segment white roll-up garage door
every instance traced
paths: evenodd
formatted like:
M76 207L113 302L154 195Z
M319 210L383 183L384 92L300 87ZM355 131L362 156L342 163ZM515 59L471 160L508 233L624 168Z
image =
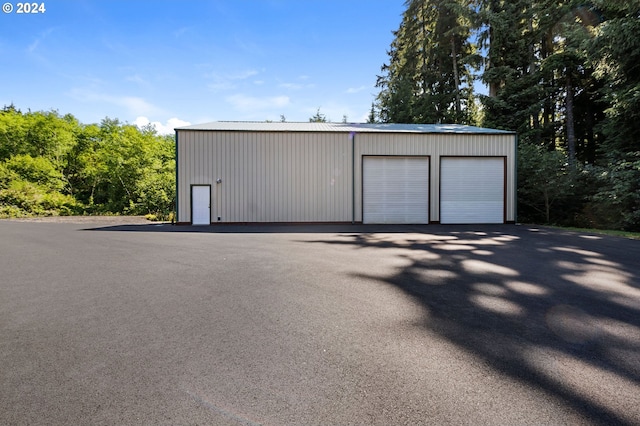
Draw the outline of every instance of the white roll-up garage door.
M505 159L501 157L447 157L441 159L440 168L440 222L444 224L487 223L504 223L504 182Z
M429 222L429 157L364 157L363 166L363 223L410 224L425 224Z

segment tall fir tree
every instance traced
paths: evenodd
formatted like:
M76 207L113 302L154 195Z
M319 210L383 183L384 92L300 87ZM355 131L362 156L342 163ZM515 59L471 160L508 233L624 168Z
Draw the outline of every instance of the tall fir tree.
M475 119L475 105L473 97L473 70L480 62L470 38L472 11L469 0L409 0L399 29L393 33L395 37L388 52L390 62L382 66L383 75L378 76L377 85L380 89L377 101L379 119L384 122L415 123L454 123L473 124Z

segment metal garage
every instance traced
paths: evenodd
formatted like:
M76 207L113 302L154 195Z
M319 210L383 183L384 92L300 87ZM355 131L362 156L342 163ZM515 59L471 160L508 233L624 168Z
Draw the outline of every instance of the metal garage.
M213 122L176 128L176 148L177 222L185 224L238 223L325 223L402 223L419 224L442 223L513 223L516 219L516 135L512 132L458 125L237 122Z

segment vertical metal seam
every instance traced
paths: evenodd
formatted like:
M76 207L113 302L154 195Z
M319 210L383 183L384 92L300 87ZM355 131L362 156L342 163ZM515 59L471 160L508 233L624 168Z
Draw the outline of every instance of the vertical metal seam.
M513 168L513 186L512 184L513 192L513 197L512 201L513 205L513 219L514 223L517 223L517 209L518 179L517 181L518 173L518 137L517 133L514 137L514 152L513 159L514 163Z
M355 224L355 132L350 133L351 139L351 145L352 167L352 181L351 186L352 186L351 190L352 194L352 224Z
M175 160L175 182L174 213L173 222L178 223L179 221L179 180L178 163L179 165L178 156L178 132L179 131L175 130L174 158Z

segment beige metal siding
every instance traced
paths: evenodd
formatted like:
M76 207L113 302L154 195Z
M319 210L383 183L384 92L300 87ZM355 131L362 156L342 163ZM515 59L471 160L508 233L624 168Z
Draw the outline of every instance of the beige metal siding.
M259 132L217 132L180 130L178 141L178 221L187 222L191 219L189 189L191 184L212 184L212 216L214 223L219 216L222 222L270 222L351 221L351 160L348 134L329 133ZM222 183L216 185L216 179L221 179Z
M364 132L355 134L355 169L352 173L352 146L349 133L325 132L211 131L182 129L178 133L178 221L190 222L190 185L212 184L211 213L213 222L220 216L222 222L301 222L314 221L327 222L362 221L362 156L373 155L430 156L429 217L431 221L439 221L440 178L440 156L506 156L506 221L515 221L515 134L438 133L434 134L406 133L382 133ZM355 193L352 193L352 176L355 182ZM222 184L215 184L218 178L222 179ZM352 196L356 205L352 211Z
M451 133L433 134L395 134L373 133L360 133L356 135L355 152L356 157L355 172L356 205L355 212L356 221L362 221L362 156L369 155L414 155L431 157L430 180L430 221L439 221L439 198L440 156L507 156L506 178L507 182L506 205L506 221L515 221L515 177L516 169L515 134L455 134Z

